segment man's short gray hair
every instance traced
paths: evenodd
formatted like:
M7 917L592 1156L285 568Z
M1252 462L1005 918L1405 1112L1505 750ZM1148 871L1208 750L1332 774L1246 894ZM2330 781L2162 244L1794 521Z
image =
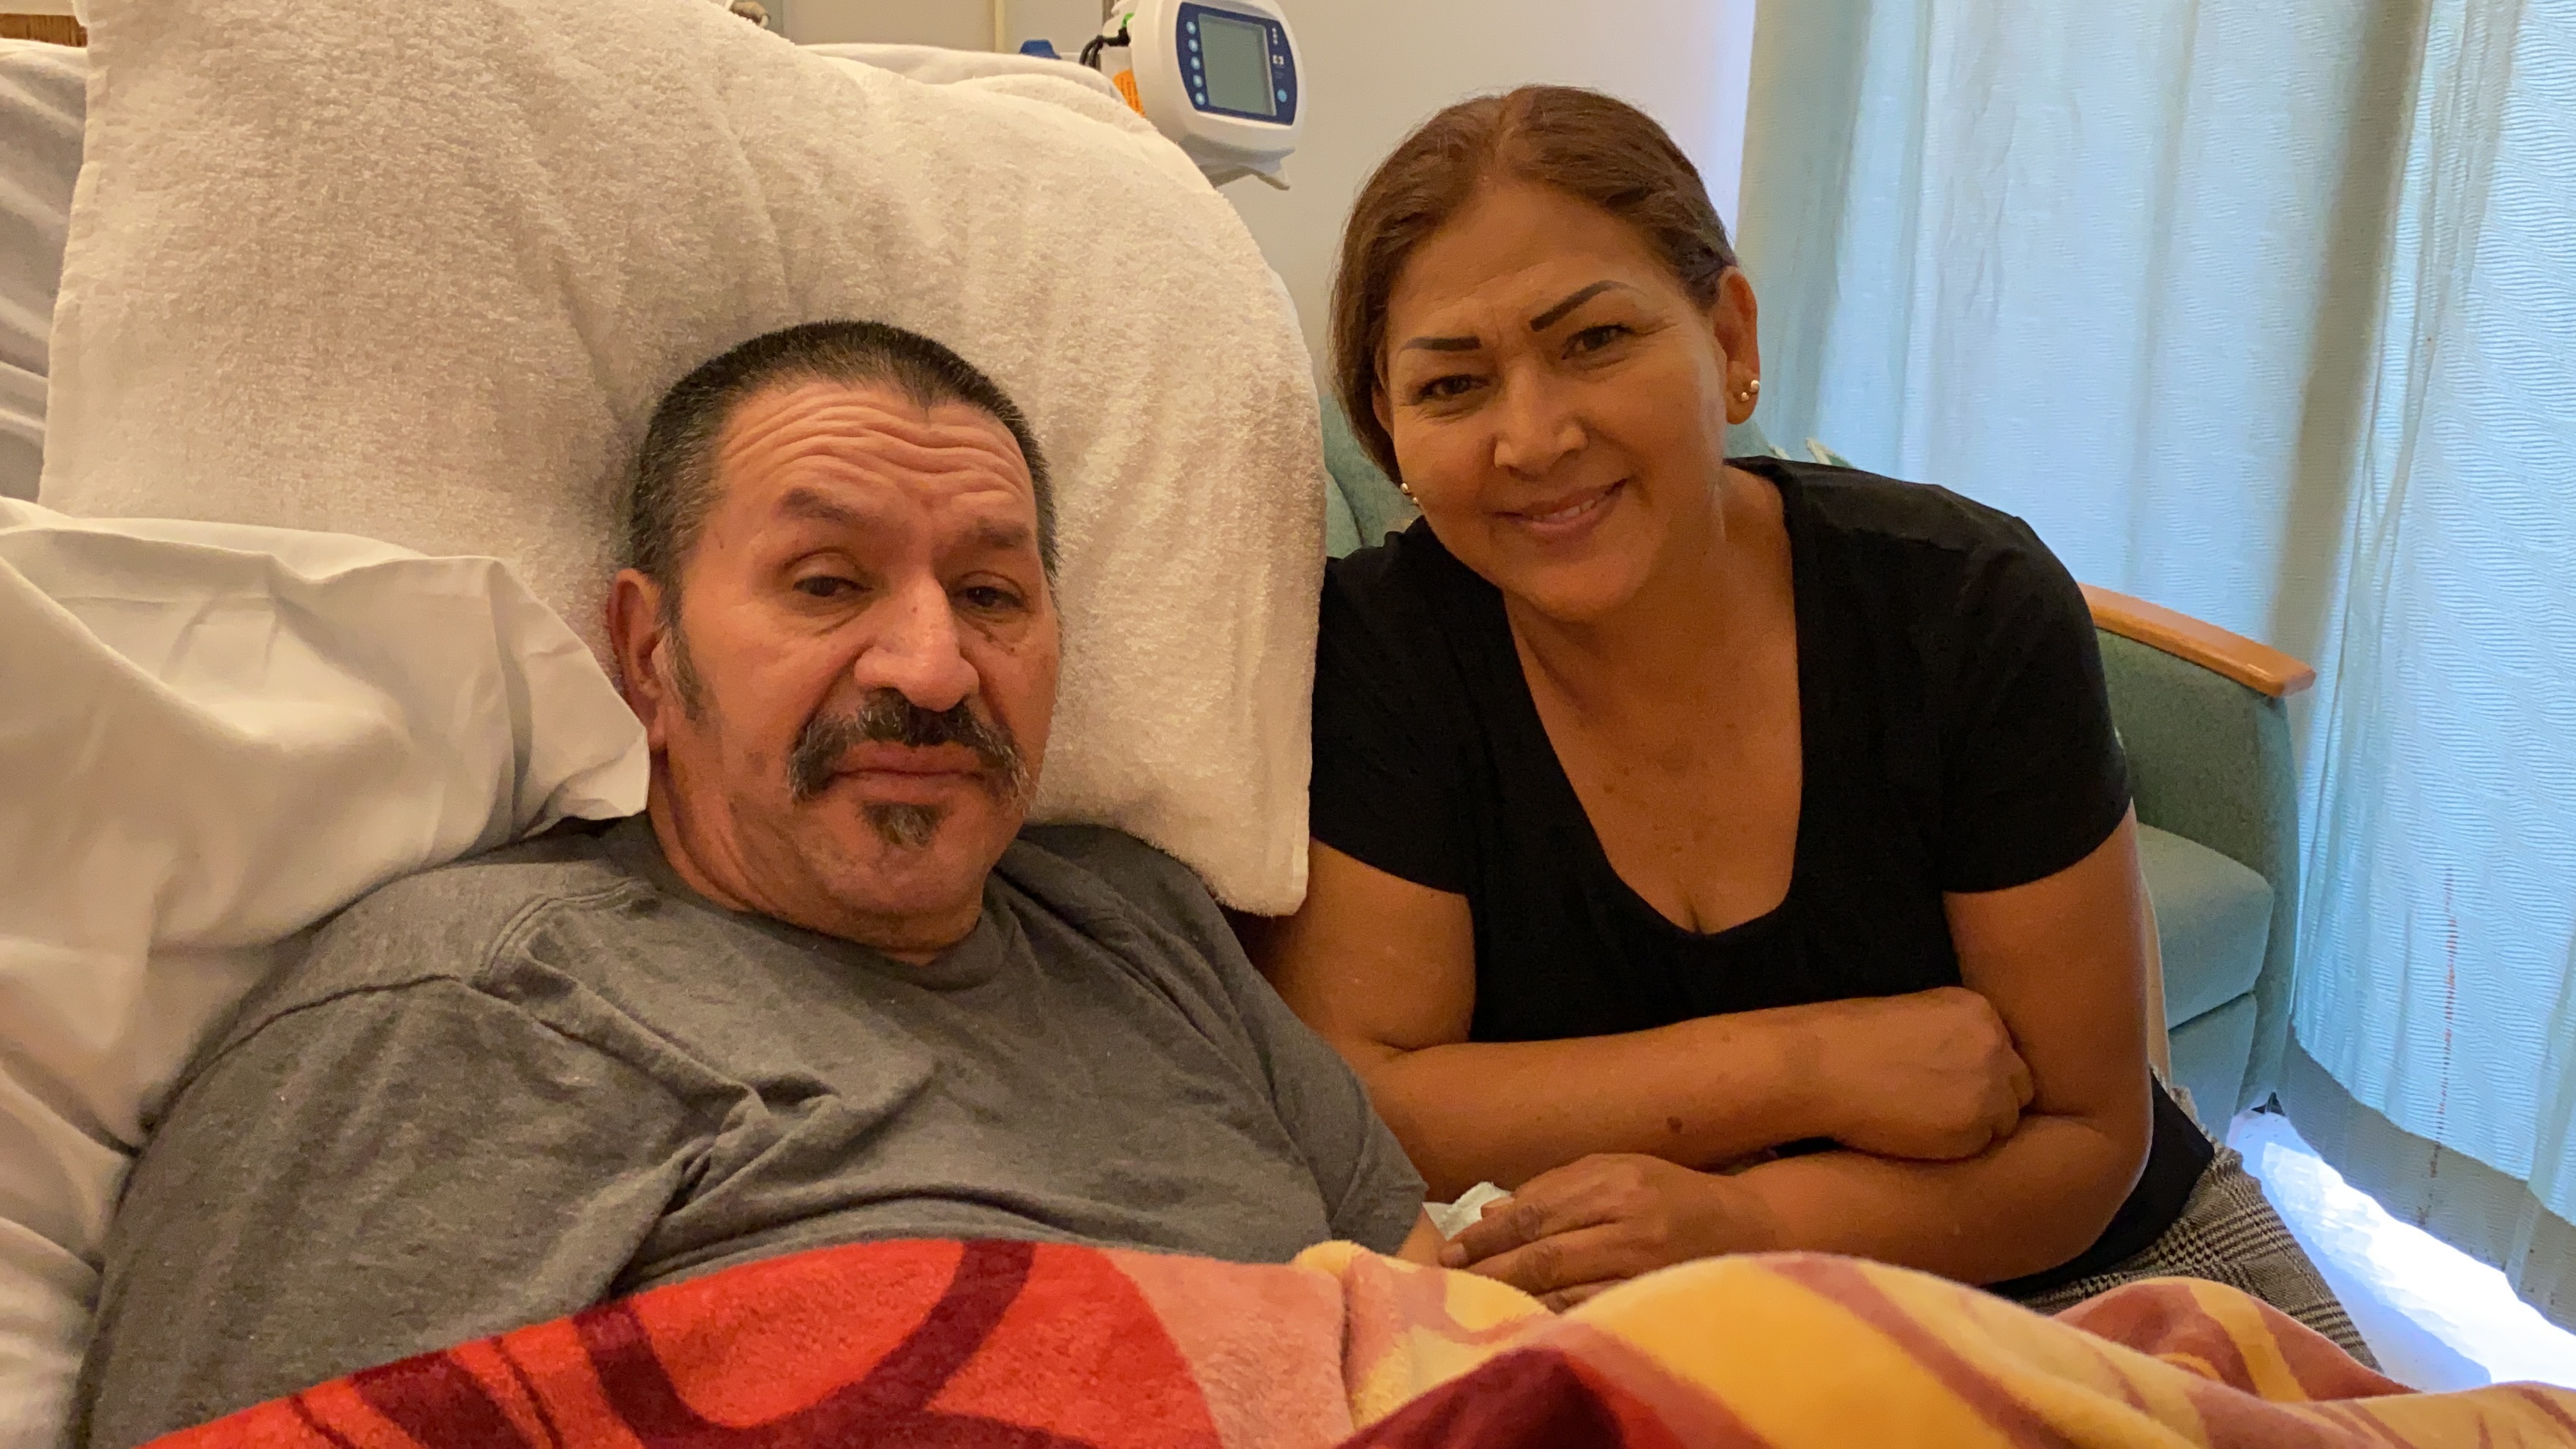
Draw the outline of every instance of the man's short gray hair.
M1034 491L1039 552L1050 580L1056 564L1054 509L1047 464L1024 414L994 382L947 346L909 330L874 321L824 321L795 326L756 337L699 366L671 388L656 408L638 457L624 519L624 561L659 585L666 619L676 620L680 576L716 499L713 460L725 425L741 401L773 387L805 381L893 386L923 408L951 402L974 407L993 417L1013 436L1027 465Z

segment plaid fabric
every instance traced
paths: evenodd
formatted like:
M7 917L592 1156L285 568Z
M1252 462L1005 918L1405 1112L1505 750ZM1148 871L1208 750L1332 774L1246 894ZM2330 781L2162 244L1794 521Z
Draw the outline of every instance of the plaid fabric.
M2362 1363L2376 1369L2377 1362L2334 1295L2233 1149L2219 1144L2215 1158L2197 1183L2181 1217L2151 1246L2105 1272L2020 1300L2035 1311L2053 1315L2087 1298L2143 1279L2190 1276L2231 1286L2274 1307L2335 1342Z

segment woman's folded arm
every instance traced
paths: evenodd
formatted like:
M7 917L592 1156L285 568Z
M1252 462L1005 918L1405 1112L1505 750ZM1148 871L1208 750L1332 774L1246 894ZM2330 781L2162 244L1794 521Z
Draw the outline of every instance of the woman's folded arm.
M1831 1153L1764 1164L1727 1185L1752 1195L1777 1247L1841 1252L1921 1268L1968 1282L1998 1282L2059 1266L2092 1245L2134 1186L2145 1164L2152 1136L2143 901L2133 814L2081 863L2027 886L1946 898L1965 981L1995 1005L2032 1072L2035 1100L2013 1136L1974 1159L1938 1164L1887 1161L1856 1153Z
M1469 1043L1475 995L1473 930L1466 899L1389 875L1318 842L1311 848L1308 902L1300 913L1259 930L1255 954L1290 1005L1352 1061L1437 1198L1488 1180L1510 1187L1588 1154L1640 1153L1698 1169L1722 1166L1786 1143L1822 1137L1920 1158L1968 1157L2010 1128L2029 1087L1997 1018L1974 993L1955 989L1873 1000L1825 1003L1696 1019L1640 1032L1539 1042Z

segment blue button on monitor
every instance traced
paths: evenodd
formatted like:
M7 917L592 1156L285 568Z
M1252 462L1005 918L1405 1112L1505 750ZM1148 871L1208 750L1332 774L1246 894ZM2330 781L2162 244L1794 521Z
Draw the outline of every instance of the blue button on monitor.
M1284 89L1279 89L1276 93L1277 100L1284 104L1288 99L1288 92Z

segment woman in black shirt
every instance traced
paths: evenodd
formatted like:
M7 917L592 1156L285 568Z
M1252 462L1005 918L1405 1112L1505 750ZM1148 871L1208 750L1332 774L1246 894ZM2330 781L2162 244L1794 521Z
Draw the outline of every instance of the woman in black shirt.
M1424 510L1404 535L1333 565L1321 611L1308 901L1259 944L1285 998L1352 1059L1437 1195L1493 1179L1515 1198L1451 1245L1450 1258L1565 1304L1673 1260L1759 1248L1835 1250L1928 1269L2049 1306L2134 1275L2201 1271L2239 1283L2357 1347L2348 1322L2241 1171L2153 1081L2148 1068L2148 942L2128 790L2084 599L2025 524L1943 491L1831 468L1722 456L1725 428L1750 414L1759 385L1754 300L1694 170L1651 119L1592 92L1535 88L1451 107L1398 147L1355 204L1336 293L1336 371L1361 439Z

